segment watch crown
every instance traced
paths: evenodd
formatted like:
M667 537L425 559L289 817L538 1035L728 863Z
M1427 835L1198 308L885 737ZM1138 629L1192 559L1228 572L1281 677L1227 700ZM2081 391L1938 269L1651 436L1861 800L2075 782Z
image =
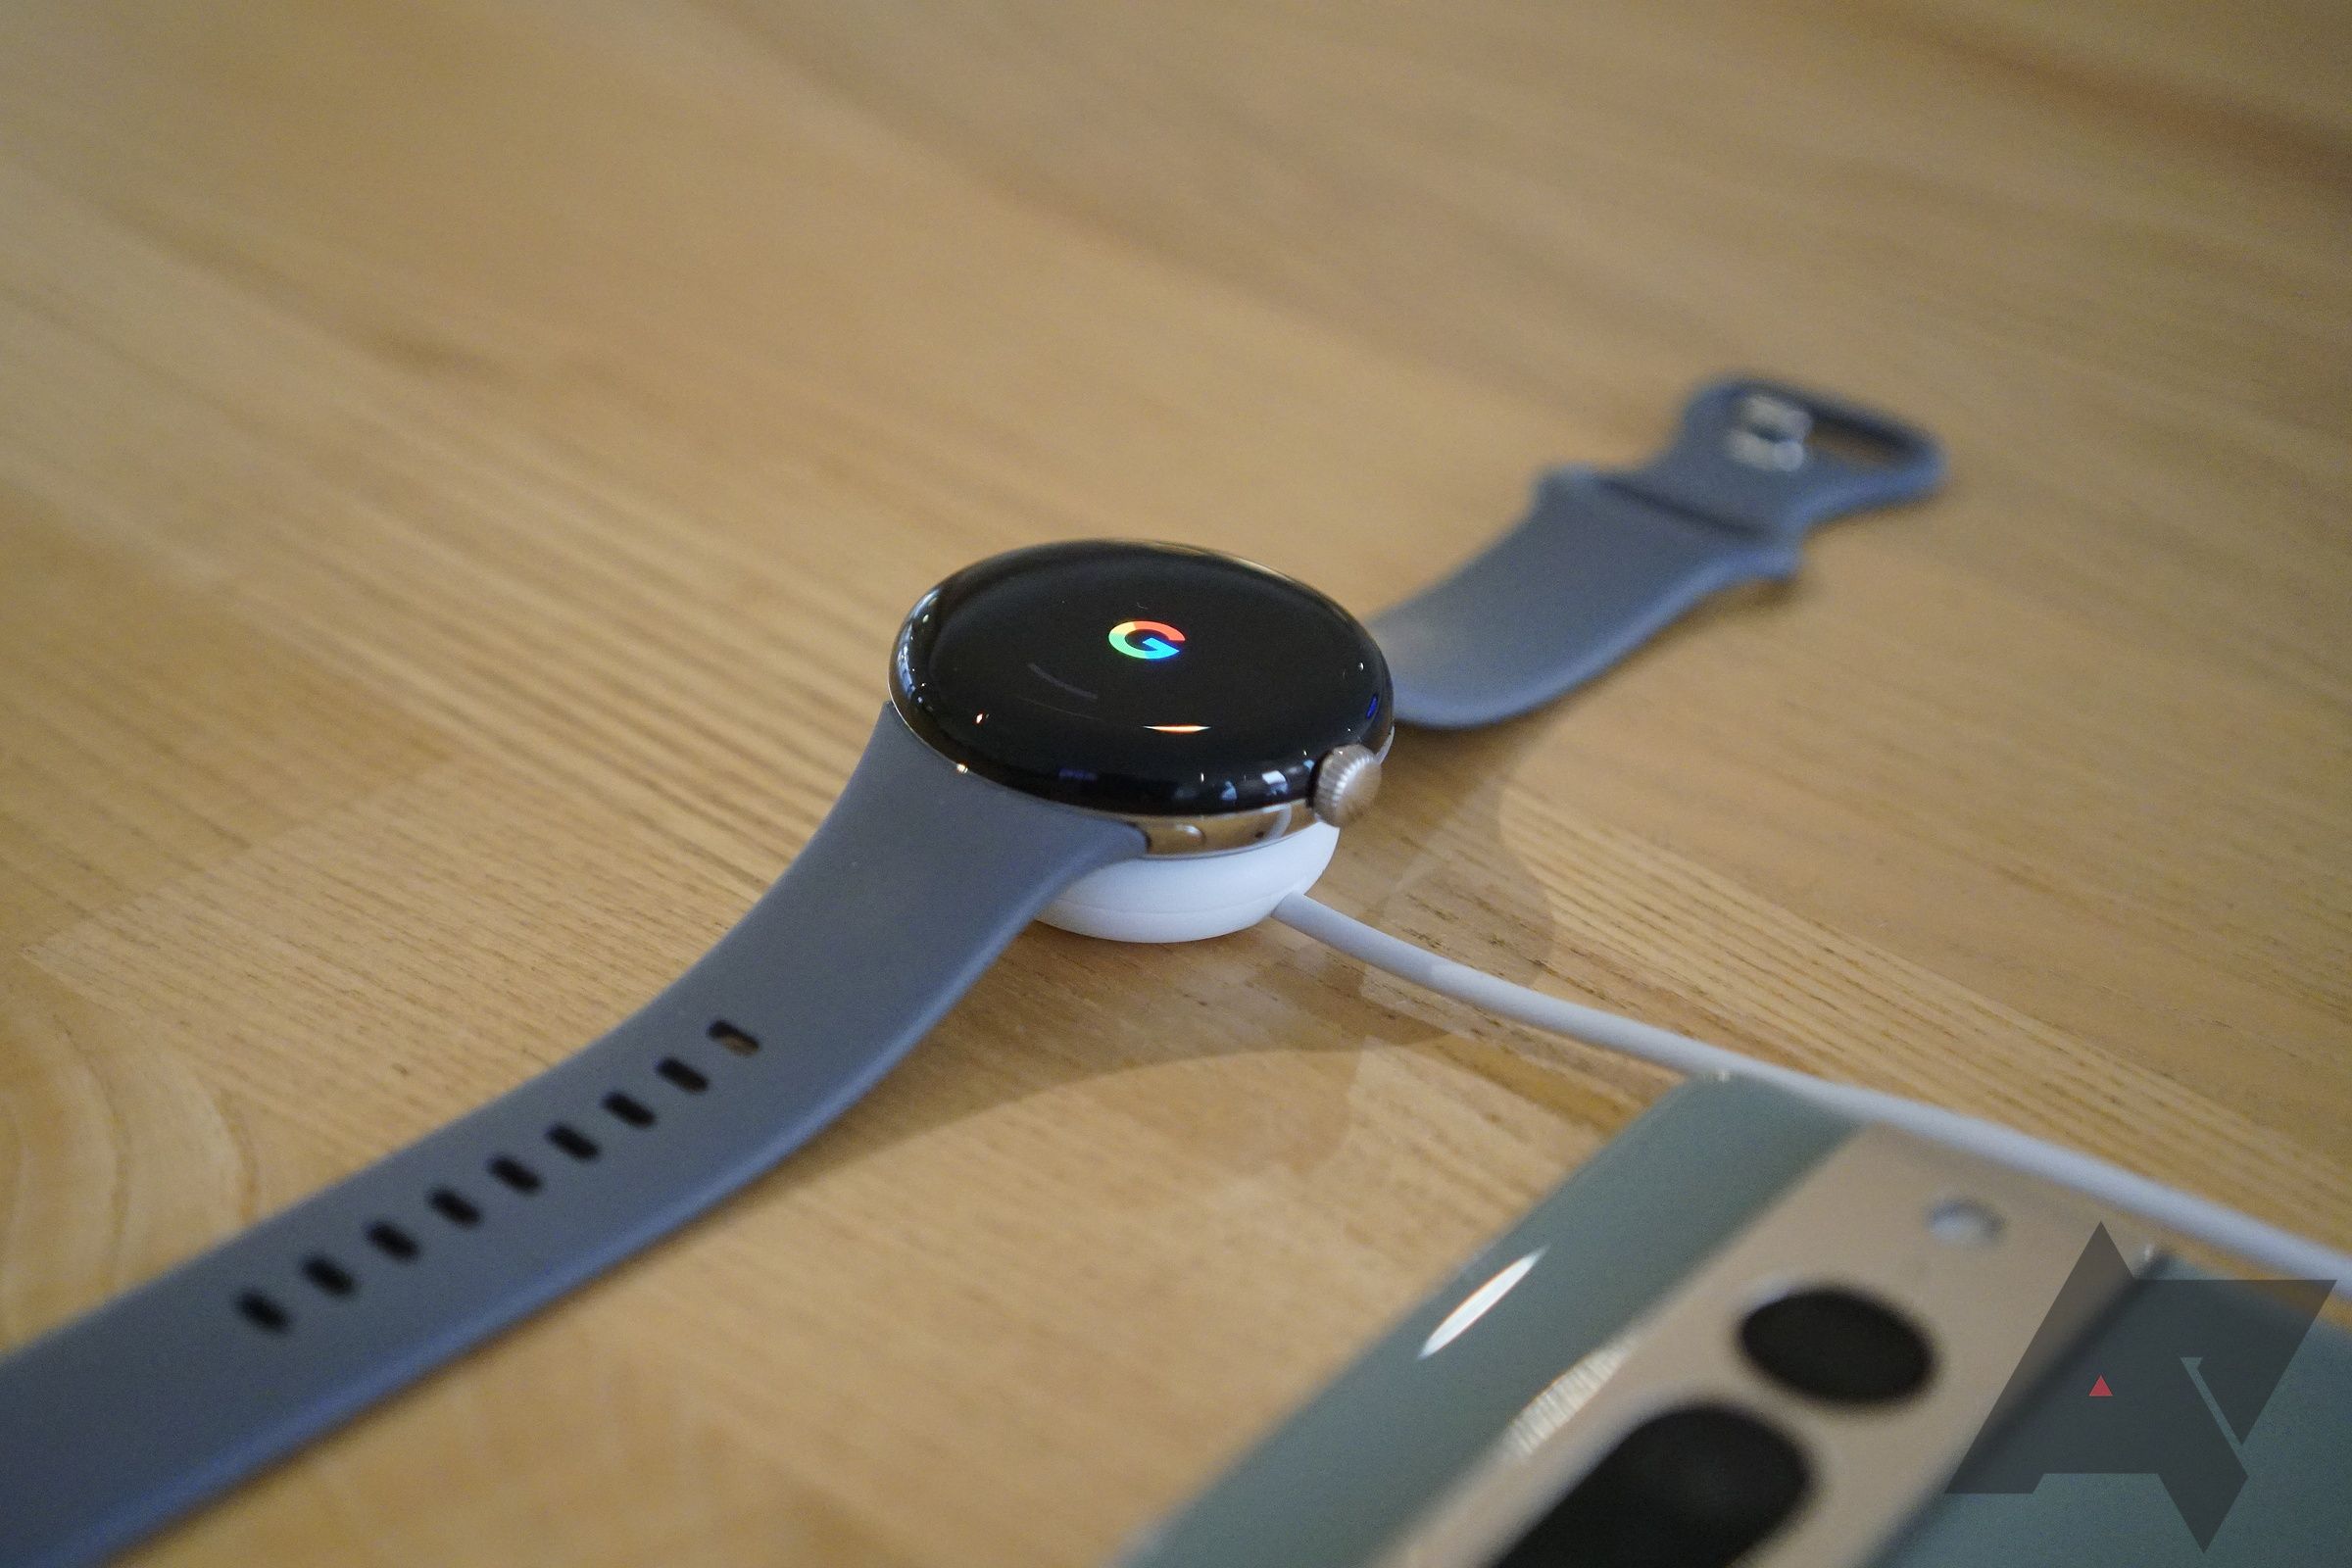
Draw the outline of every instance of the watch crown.
M1381 760L1372 751L1360 745L1349 744L1334 749L1322 758L1315 770L1311 802L1316 816L1335 826L1343 826L1362 816L1378 797L1381 779Z

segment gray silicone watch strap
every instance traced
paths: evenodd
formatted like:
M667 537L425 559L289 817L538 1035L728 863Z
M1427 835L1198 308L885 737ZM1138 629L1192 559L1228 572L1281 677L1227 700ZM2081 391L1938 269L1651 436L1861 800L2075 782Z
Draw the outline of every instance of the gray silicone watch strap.
M1392 669L1398 720L1440 729L1478 726L1523 713L1592 679L1708 594L1749 579L1790 577L1798 567L1803 533L1831 517L1918 498L1935 488L1944 471L1939 449L1926 434L1879 414L1772 381L1740 377L1705 386L1687 405L1678 438L1644 467L1616 473L1573 466L1548 472L1539 482L1529 517L1445 581L1378 616L1371 625Z
M116 1549L661 1236L774 1164L857 1100L927 1030L1046 903L1080 874L1143 852L1136 828L1032 799L961 772L922 745L887 708L840 802L784 875L707 956L655 1001L585 1051L467 1116L0 1360L0 1565L85 1563Z

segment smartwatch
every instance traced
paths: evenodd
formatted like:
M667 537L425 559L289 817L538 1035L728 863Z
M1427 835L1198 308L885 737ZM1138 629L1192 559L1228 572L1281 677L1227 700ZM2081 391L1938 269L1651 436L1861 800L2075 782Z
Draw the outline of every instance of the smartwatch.
M0 1359L0 1568L99 1560L675 1228L790 1154L884 1075L1033 917L1103 937L1171 942L1241 929L1320 875L1344 825L1371 805L1396 723L1481 724L1538 705L1595 672L1713 586L1793 569L1795 537L1821 516L1921 493L1935 482L1934 447L1888 420L1759 382L1703 390L1675 448L1651 466L1612 478L1574 469L1544 482L1532 516L1449 580L1365 627L1334 601L1284 575L1212 552L1161 544L1084 542L1014 551L957 572L919 601L896 640L886 706L837 804L781 878L706 956L644 1008L579 1054L478 1109ZM1797 420L1843 420L1898 453L1865 470L1825 453Z

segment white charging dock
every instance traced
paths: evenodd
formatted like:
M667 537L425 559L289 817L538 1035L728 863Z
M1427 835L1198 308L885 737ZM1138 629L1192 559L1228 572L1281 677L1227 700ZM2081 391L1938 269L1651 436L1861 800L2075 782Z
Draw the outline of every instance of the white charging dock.
M1333 858L1340 829L1320 821L1281 839L1225 854L1140 858L1117 863L1087 875L1071 885L1038 916L1048 924L1082 935L1135 943L1170 943L1204 939L1242 930L1262 920L1286 895L1310 889Z

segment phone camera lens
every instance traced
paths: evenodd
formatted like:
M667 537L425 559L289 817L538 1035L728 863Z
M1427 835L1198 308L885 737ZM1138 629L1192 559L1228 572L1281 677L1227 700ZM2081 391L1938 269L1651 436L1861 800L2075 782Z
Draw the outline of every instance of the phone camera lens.
M1894 1308L1854 1291L1821 1286L1786 1295L1753 1310L1740 1328L1740 1342L1750 1362L1777 1383L1799 1394L1834 1403L1859 1405L1887 1403L1911 1397L1927 1385L1934 1371L1934 1352L1925 1335Z
M1749 1413L1719 1404L1692 1404L1665 1411L1632 1430L1492 1567L1501 1568L1731 1568L1782 1527L1797 1509L1811 1486L1808 1465L1793 1441Z

